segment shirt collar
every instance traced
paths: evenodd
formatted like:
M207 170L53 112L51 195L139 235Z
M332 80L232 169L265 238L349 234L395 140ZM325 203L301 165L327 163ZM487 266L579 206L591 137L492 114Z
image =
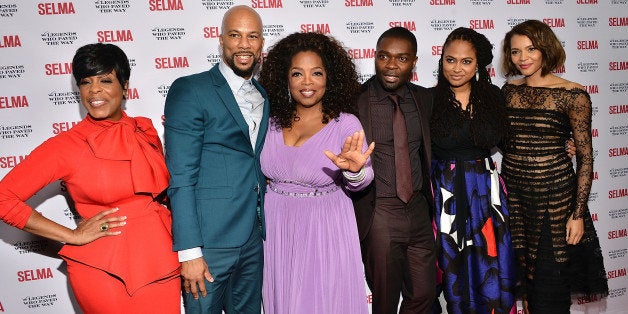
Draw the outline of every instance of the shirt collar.
M219 64L219 69L221 73L225 78L228 84L234 95L238 94L237 93L240 89L245 80L245 79L235 74L235 73L224 61L223 59Z
M381 83L376 79L375 90L375 96L380 102L384 102L388 101L386 100L388 96L391 92L384 90L384 89ZM396 95L397 93L401 99L399 100L407 98L408 93L408 89L407 84L403 84L400 89L396 91Z

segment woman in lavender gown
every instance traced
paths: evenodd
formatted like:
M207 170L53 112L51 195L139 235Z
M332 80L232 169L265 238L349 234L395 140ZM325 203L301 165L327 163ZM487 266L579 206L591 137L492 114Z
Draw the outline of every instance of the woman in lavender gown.
M269 180L265 201L267 234L264 246L264 267L263 300L265 313L368 313L367 301L357 228L352 203L346 191L357 191L367 186L374 179L369 157L374 147L366 144L359 120L353 114L355 97L359 89L355 67L340 43L331 37L317 33L294 33L279 41L269 52L260 75L260 82L269 95L271 121L261 156L262 170Z

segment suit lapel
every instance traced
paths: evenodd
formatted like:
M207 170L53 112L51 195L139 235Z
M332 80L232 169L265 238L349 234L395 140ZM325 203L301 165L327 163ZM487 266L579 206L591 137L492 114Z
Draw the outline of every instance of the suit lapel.
M254 78L252 81L255 87L259 90L262 95L264 99L263 112L262 119L261 119L257 138L255 150L256 154L260 152L265 139L266 133L268 128L269 120L269 103L267 95L265 91Z
M214 78L217 93L221 99L223 104L230 113L236 123L241 130L246 140L250 143L249 129L235 98L226 80L219 70L218 65L217 65L212 68L210 72Z
M370 82L365 83L364 88L366 88L366 92L362 92L359 97L358 102L358 114L362 123L366 139L368 143L372 141L372 125L371 116L372 118L371 109L371 103L372 86L372 81L368 81Z
M416 90L409 88L409 89L414 100L416 106L419 113L419 119L421 122L421 130L423 139L423 143L427 161L431 166L431 140L429 128L429 122L431 117L428 115L426 106L431 99L432 95L426 92L420 93Z

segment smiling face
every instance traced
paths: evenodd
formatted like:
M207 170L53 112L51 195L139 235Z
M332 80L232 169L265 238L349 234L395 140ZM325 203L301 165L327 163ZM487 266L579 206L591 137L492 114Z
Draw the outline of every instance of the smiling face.
M454 40L445 47L443 51L442 72L452 88L463 88L468 87L472 78L477 70L477 60L476 51L470 42L463 40Z
M515 34L512 37L510 41L510 57L512 62L519 71L526 77L542 76L543 59L542 52L533 45L532 41L527 36Z
M251 77L255 67L260 59L262 48L264 43L261 20L257 14L250 8L241 6L233 8L225 14L222 26L222 33L219 38L219 42L222 49L222 55L223 59L234 71L238 76L248 79Z
M327 75L321 58L317 53L310 51L296 53L292 59L288 75L290 93L298 106L310 107L317 106L322 106L322 99L326 90Z
M122 115L122 104L128 85L128 81L123 87L117 79L115 69L111 73L92 76L81 79L78 84L80 93L81 102L88 112L90 116L97 120L110 120L117 121L121 119Z
M383 38L382 39L376 49L375 68L376 72L376 76L386 91L392 92L396 91L409 81L416 63L417 59L416 55L410 42L403 39L391 37Z

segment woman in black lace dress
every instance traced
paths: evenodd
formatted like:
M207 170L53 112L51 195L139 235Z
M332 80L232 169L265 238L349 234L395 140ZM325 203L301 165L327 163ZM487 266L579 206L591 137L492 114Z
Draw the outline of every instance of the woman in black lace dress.
M510 120L510 132L502 160L502 176L506 183L511 214L510 226L519 268L519 295L523 300L526 313L569 313L572 295L605 296L609 293L600 246L587 205L592 179L591 99L589 95L581 85L556 76L550 72L564 64L565 52L552 30L545 24L536 20L528 20L516 26L506 34L503 44L502 66L506 76L523 75L520 79L513 80L504 85L503 90L508 106L508 116ZM576 172L564 148L564 143L571 135L574 139L576 148Z

